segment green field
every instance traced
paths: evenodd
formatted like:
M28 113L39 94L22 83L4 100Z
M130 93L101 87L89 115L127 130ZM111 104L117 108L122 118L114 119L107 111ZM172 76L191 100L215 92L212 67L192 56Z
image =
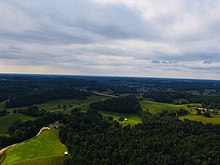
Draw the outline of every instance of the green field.
M38 104L37 106L42 109L45 109L46 111L66 113L66 114L70 114L73 107L75 107L81 109L81 112L87 112L85 111L89 110L89 104L96 101L100 101L109 97L101 96L92 96L87 99L83 100L59 100L47 102L43 104ZM125 117L129 120L128 121L124 121L119 124L122 124L124 126L129 124L133 126L134 125L142 122L140 118L137 114L124 114L111 112L99 111L103 116L109 116L113 117L114 120L116 120L120 117ZM58 109L58 105L72 105L72 108L67 108L66 110L60 109Z
M144 111L147 111L152 114L156 114L161 112L164 111L176 111L180 109L183 109L188 111L192 114L196 114L196 111L191 109L188 106L187 108L187 104L180 105L170 104L156 102L143 100L144 101L140 101L141 106ZM191 105L196 105L200 106L200 104L188 104Z
M4 102L0 102L0 110L5 108L5 100Z
M41 104L36 104L36 106L37 106L41 109L43 109L47 111L54 112L52 111L56 112L60 112L58 111L66 113L68 113L66 112L70 113L72 109L72 108L77 107L82 105L91 103L92 102L99 101L103 99L107 99L106 98L105 96L98 96L94 95L89 97L88 98L83 100L69 99L57 100L49 101L45 103ZM64 110L62 107L64 105L66 105L67 107L65 111ZM58 108L58 105L62 106L60 107L62 108ZM72 107L69 106L70 104Z
M19 165L29 164L36 165L59 165L63 164L65 157L63 153L67 150L66 146L59 141L58 136L58 130L44 130L38 137L30 141L21 143L7 150L6 153L7 156L2 165L10 165L14 164Z
M121 117L124 117L128 119L129 120L120 122L121 125L124 126L131 124L130 125L132 126L139 123L142 123L142 121L138 115L136 114L129 114L117 113L113 112L99 111L99 113L100 113L105 117L109 117L107 116L113 117L113 120L116 120Z
M203 93L204 97L206 95L211 95L215 96L216 94L216 89L205 89Z
M154 114L154 115L163 111L176 111L180 109L182 109L186 110L190 112L190 114L185 116L180 116L179 119L182 120L187 119L196 121L200 121L204 123L204 124L209 123L216 124L220 124L220 115L212 115L212 118L208 118L201 115L196 115L197 111L190 108L187 105L199 107L202 107L202 105L197 103L191 104L185 104L181 105L169 104L162 103L149 101L144 100L140 102L141 105L143 110L146 111L148 110L149 113Z
M11 125L13 123L19 120L23 122L26 121L36 119L33 117L17 113L15 114L11 114L6 116L0 117L0 134L6 133L8 129Z
M211 118L205 117L201 115L197 116L199 115L188 115L184 116L180 116L179 119L182 120L186 119L202 122L204 124L210 123L215 124L220 124L220 115L212 115L212 116Z

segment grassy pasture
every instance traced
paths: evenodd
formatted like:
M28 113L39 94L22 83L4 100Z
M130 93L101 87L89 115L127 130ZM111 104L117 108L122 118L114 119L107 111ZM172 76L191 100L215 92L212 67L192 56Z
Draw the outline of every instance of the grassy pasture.
M186 110L190 112L190 114L185 116L180 116L179 119L182 120L187 119L201 122L205 124L209 123L216 124L220 124L220 115L212 115L212 117L210 118L205 117L201 115L196 115L197 111L190 108L186 105L189 105L193 107L202 107L202 105L198 103L188 104L179 105L169 104L162 103L149 101L144 100L140 102L144 111L149 110L147 111L155 115L156 114L158 113L166 110L171 111L176 111L180 109L180 108Z
M0 102L0 110L5 108L5 100L4 102Z
M52 156L54 157L40 158L36 160L32 160L24 162L14 164L17 165L60 165L64 164L65 158L64 156Z
M0 134L2 134L6 133L11 124L19 120L23 121L22 122L35 119L34 117L29 116L17 113L15 114L11 114L6 116L0 117Z
M63 111L65 113L70 113L73 107L79 107L78 106L80 107L81 105L88 104L92 102L99 101L106 98L105 96L98 96L94 95L89 97L88 98L83 100L69 99L56 100L45 102L47 103L40 104L36 104L36 106L37 106L41 109L45 109L47 111L54 112L52 111L56 112ZM64 106L62 105L66 105L67 107L65 111L64 110L62 106ZM58 104L59 106L60 104L61 108L58 108ZM69 107L70 104L72 107Z
M187 107L187 104L185 104L181 105L169 104L156 102L143 100L144 101L140 101L140 103L142 107L143 110L146 111L148 110L149 113L154 114L160 113L160 112L168 110L166 111L176 111L180 109L183 109L188 111L192 114L195 114L196 112L197 111L190 109L192 108ZM199 104L188 104L189 105L201 105Z
M178 118L181 120L187 119L196 121L201 122L204 124L210 123L215 124L220 124L220 115L212 115L212 116L211 118L205 117L201 115L197 116L199 115L185 115L187 116L182 116Z
M58 130L44 130L38 137L30 141L21 143L11 148L6 151L6 157L2 165L16 164L17 165L29 164L36 165L58 165L63 164L65 157L63 154L67 150L66 146L59 141L58 136Z

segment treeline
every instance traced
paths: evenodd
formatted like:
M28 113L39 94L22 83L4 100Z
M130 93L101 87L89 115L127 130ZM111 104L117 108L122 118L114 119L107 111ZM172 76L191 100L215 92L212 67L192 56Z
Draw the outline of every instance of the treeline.
M17 110L17 113L21 113L29 116L38 117L42 116L48 112L41 110L36 106L29 106L25 109L21 109Z
M104 111L114 112L125 113L136 113L140 112L140 105L138 100L135 96L131 95L129 96L127 96L119 98L115 98L104 100L99 102L95 102L90 104L90 108L93 109Z
M84 99L90 95L92 95L88 92L84 92L84 91L77 90L73 87L59 87L55 88L49 88L42 91L37 91L29 92L29 93L13 97L8 101L6 101L5 106L7 108L11 108L18 107L27 106L35 104L43 103L50 100L63 99Z
M218 109L220 108L220 97L217 95L207 95L205 96L201 95L197 95L184 91L172 91L162 90L163 89L155 91L154 90L150 90L144 93L143 97L146 98L151 99L157 102L170 103L174 103L176 102L174 101L179 99L184 101L179 102L179 104L194 103L202 103L205 107L209 108Z
M210 165L219 164L219 158L220 152L218 146L219 146L220 132L220 126L210 124L204 125L200 122L196 122L187 120L183 122L178 120L177 117L170 116L170 113L164 113L157 116L153 116L147 113L142 114L143 124L138 124L133 127L129 126L122 127L116 122L109 123L102 119L97 112L90 113L91 115L78 112L74 112L64 120L64 125L60 131L60 136L61 140L68 148L73 158L66 160L65 165L80 164L107 164L105 165L118 164L122 165L131 164L178 164L196 164L194 165L205 164Z
M155 91L154 90L150 90L146 92L145 92L143 96L146 98L149 98L157 102L172 103L174 103L175 100L180 99L184 99L187 101L182 101L181 104L192 103L202 103L203 101L203 97L199 95L194 95L190 93L188 93L184 91L172 91L162 90L163 89Z
M4 110L0 110L0 116L6 116L10 113L8 111L3 109Z
M21 142L25 140L29 139L37 135L37 134L41 128L49 124L62 119L63 117L63 115L62 114L50 113L45 113L44 115L34 120L30 120L25 122L18 121L12 124L9 128L6 135L5 134L1 134L0 137L0 148L3 148L12 144Z

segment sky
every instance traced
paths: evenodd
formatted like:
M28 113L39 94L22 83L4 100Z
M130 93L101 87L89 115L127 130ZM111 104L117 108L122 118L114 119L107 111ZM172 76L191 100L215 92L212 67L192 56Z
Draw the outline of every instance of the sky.
M150 77L185 78L212 79L220 79L220 0L0 0L0 73L50 74L92 75L107 76Z

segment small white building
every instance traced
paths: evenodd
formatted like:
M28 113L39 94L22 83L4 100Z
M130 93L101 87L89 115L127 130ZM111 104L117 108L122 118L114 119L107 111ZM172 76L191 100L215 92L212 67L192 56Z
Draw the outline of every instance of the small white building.
M65 154L63 155L68 156L68 152L67 151L63 153Z

